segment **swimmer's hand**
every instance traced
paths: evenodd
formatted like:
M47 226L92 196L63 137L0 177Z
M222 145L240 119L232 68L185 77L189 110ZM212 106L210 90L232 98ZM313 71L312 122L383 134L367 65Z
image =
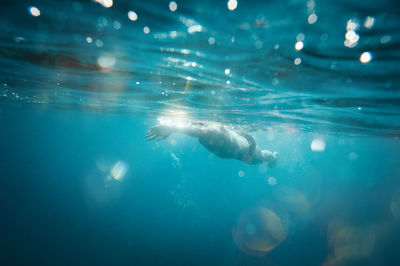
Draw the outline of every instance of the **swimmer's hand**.
M268 163L268 166L271 168L275 168L277 164L278 154L278 152L273 152L273 160Z
M169 127L164 125L156 125L158 126L154 126L148 130L146 134L146 138L148 141L153 140L159 141L168 138L169 135L171 135L172 131L173 130Z

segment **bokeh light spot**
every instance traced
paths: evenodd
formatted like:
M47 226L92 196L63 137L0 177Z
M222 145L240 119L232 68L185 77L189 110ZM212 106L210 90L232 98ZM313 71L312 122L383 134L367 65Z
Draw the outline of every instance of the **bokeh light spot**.
M193 34L197 32L201 32L202 30L202 26L200 25L193 25L188 28L188 32L189 34Z
M297 41L299 42L296 42L295 47L296 50L298 51L303 49L304 45L305 44L301 41Z
M113 0L95 0L95 2L96 2L107 8L109 8L113 6Z
M268 184L272 186L274 186L278 183L277 182L276 178L271 176L272 177L268 177Z
M389 35L385 35L380 38L380 42L381 44L385 44L391 41L392 37Z
M235 0L229 0L227 3L227 5L228 9L232 11L236 9L237 7L237 1Z
M315 152L321 152L325 150L326 145L324 140L320 138L317 138L313 140L311 144L311 150Z
M169 7L170 11L174 12L178 9L176 8L178 7L176 2L172 1L169 3Z
M32 16L37 17L41 15L41 14L40 10L36 7L34 6L32 6L28 8L29 12Z
M256 50L257 49L261 49L263 46L263 42L261 40L257 40L254 45L255 45Z
M307 213L311 206L311 203L308 197L302 192L294 188L290 187L280 187L273 191L273 193L276 198L279 202L283 203L286 209L298 214L303 214Z
M123 161L119 160L120 161L117 161L110 171L110 174L114 179L119 181L120 180L125 176L128 170L128 164Z
M257 256L263 256L279 245L286 237L287 233L287 229L283 224L280 217L276 213L269 209L264 207L256 207L245 210L241 215L235 228L233 229L232 234L234 241L239 248L248 255Z
M108 69L113 67L114 66L116 62L116 58L113 56L109 54L104 54L100 56L99 56L97 60L98 65L102 68L104 69Z
M138 18L137 13L133 11L129 11L128 14L128 18L132 21L136 21Z
M215 38L214 37L210 37L208 40L209 45L214 45L215 43Z
M304 41L305 37L306 36L302 33L300 33L296 36L296 40L299 42Z
M310 14L308 18L308 23L310 24L314 24L317 20L318 19L317 15L313 13L314 14Z
M114 21L113 24L114 29L119 30L121 27L122 26L120 22L118 21Z
M95 43L97 47L103 47L103 41L99 39L98 40L97 39Z
M365 52L361 54L360 58L360 62L365 64L371 61L372 57L372 54L369 52Z
M358 260L367 257L373 250L375 246L375 242L376 234L372 226L356 226L347 224L339 220L333 220L328 227L328 244L332 252L323 265L349 265L356 260Z
M371 29L373 26L375 22L375 18L373 17L367 16L364 22L364 27L368 29Z

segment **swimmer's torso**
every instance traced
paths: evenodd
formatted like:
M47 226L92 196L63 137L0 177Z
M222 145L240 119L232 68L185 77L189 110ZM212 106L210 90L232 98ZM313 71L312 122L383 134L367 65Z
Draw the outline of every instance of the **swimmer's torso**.
M215 126L211 130L207 130L203 136L199 138L199 142L210 151L216 155L222 158L231 158L240 160L249 150L249 145L248 141L244 137L233 131L227 129L223 126Z

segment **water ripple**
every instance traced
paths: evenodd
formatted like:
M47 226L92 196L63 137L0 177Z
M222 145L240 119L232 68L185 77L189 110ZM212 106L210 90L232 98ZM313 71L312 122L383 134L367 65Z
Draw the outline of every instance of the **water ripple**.
M355 1L343 1L332 3L314 3L314 7L307 1L271 1L264 3L253 1L240 2L236 10L230 12L224 4L208 1L180 3L177 11L171 12L167 4L161 1L134 3L127 1L114 1L113 7L107 8L90 1L81 1L79 9L68 1L37 1L36 6L42 11L38 17L31 16L22 2L10 2L3 5L6 15L0 25L3 34L0 38L0 101L3 106L15 105L38 106L50 109L159 115L170 109L183 110L195 119L206 119L244 125L254 129L272 125L284 128L291 127L307 130L322 130L334 133L396 136L400 135L400 75L398 67L400 59L400 23L392 1L386 0L378 5L369 2L362 5ZM354 30L351 49L344 45L349 24ZM370 62L362 63L359 56L367 50L373 56ZM131 9L138 15L137 21L131 21L127 14ZM301 46L294 46L300 40Z

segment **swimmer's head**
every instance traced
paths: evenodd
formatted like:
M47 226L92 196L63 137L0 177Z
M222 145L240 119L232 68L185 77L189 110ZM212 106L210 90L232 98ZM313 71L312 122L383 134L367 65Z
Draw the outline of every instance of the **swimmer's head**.
M267 150L262 150L263 161L268 163L268 165L270 168L274 168L275 167L277 163L278 153L276 152L271 152Z

